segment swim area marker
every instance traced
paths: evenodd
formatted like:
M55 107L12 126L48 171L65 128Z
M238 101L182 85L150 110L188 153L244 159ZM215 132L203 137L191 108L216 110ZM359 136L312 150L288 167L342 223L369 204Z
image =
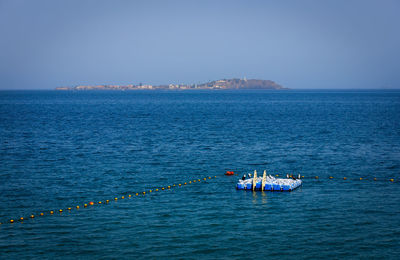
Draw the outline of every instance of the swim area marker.
M345 182L354 181L368 181L379 182L400 183L400 181L396 180L393 178L388 179L386 178L367 178L359 177L355 178L339 177L328 176L323 178L318 176L306 176L300 175L301 179L313 179L317 181L327 180L330 181L347 181ZM53 216L55 211L54 210L42 211L36 215L32 214L29 217L11 218L9 220L0 222L0 226L7 223L11 224L16 223L22 223L26 220L33 219L37 217L49 216ZM165 190L169 190L174 187L179 187L190 184L194 183L208 180L213 178L217 178L217 176L212 177L205 177L182 183L170 185L170 186L152 189L148 190L147 193L151 193L160 191ZM113 201L116 202L118 201L118 197L114 197L114 199L109 199L102 201L85 203L82 207L86 208L89 206L98 205L106 205ZM58 209L59 214L61 214L65 211L70 212L75 209L79 210L82 206L78 205L74 207L68 207L65 209ZM138 192L126 195L130 198L146 195L146 191ZM276 177L288 177L286 176L293 177L292 174L283 175L275 174ZM125 199L125 196L121 196L120 199ZM264 171L263 177L263 181L266 173ZM238 174L234 174L233 176L238 176Z
M213 178L217 178L217 176L211 177L210 176L196 179L186 182L181 183L148 190L142 192L138 192L126 195L129 198L137 197L141 196L142 197L146 195L151 193L160 191L169 190L175 187L180 187L191 184L205 182ZM54 210L49 210L45 211L42 211L36 215L32 213L29 217L11 218L9 220L0 222L0 226L7 223L11 224L16 223L22 223L27 220L32 219L38 216L38 217L49 216L53 216L55 212ZM92 201L83 204L83 207L86 208L90 206L99 205L106 205L112 202L116 202L120 199L126 199L125 195L119 197L114 197L114 199L108 199L103 201L99 201L96 203ZM70 212L75 209L80 210L82 205L78 205L74 207L68 207L65 209L58 209L59 214L61 214L65 211Z

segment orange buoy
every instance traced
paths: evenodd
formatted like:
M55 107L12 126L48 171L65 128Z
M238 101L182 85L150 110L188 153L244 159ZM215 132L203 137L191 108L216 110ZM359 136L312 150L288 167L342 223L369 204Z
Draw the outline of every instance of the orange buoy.
M225 175L234 175L234 171L226 171Z
M90 205L94 205L94 202L90 201L92 202L89 202Z

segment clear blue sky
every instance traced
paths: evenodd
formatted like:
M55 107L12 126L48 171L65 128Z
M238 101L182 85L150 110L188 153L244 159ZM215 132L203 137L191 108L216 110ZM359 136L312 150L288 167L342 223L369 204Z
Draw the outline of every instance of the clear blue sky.
M73 85L147 83L151 84L186 83L197 83L224 78L247 78L270 79L290 88L400 88L400 0L385 0L287 1L189 1L72 1L40 1L0 0L0 89L39 89Z

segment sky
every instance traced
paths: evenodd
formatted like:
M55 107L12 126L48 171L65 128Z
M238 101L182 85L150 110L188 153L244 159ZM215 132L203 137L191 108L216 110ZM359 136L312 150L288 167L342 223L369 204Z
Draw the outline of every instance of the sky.
M323 89L342 88L346 89L365 88L369 89L400 88L400 0L329 0L233 1L215 0L190 1L136 1L34 0L0 0L0 89L52 89L63 86L110 84L192 84L227 78L269 79L291 89Z

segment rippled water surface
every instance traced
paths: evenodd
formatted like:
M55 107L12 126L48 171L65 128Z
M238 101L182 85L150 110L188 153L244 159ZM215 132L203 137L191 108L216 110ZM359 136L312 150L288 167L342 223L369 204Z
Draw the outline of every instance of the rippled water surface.
M0 91L0 223L0 258L177 258L182 259L257 258L361 258L382 257L396 259L400 258L400 91L267 91L109 92ZM251 192L234 190L238 176L223 176L228 169L240 174L255 170L267 169L270 174L300 173L305 176L303 187L291 193ZM83 203L103 201L112 200L109 204L83 207ZM178 186L149 194L149 190L173 185ZM3 223L20 217L29 218L21 223ZM202 182L179 186L177 185L201 178ZM136 197L135 192L148 192ZM51 217L49 210L57 211ZM46 216L37 216L42 211ZM66 207L73 207L70 213Z

